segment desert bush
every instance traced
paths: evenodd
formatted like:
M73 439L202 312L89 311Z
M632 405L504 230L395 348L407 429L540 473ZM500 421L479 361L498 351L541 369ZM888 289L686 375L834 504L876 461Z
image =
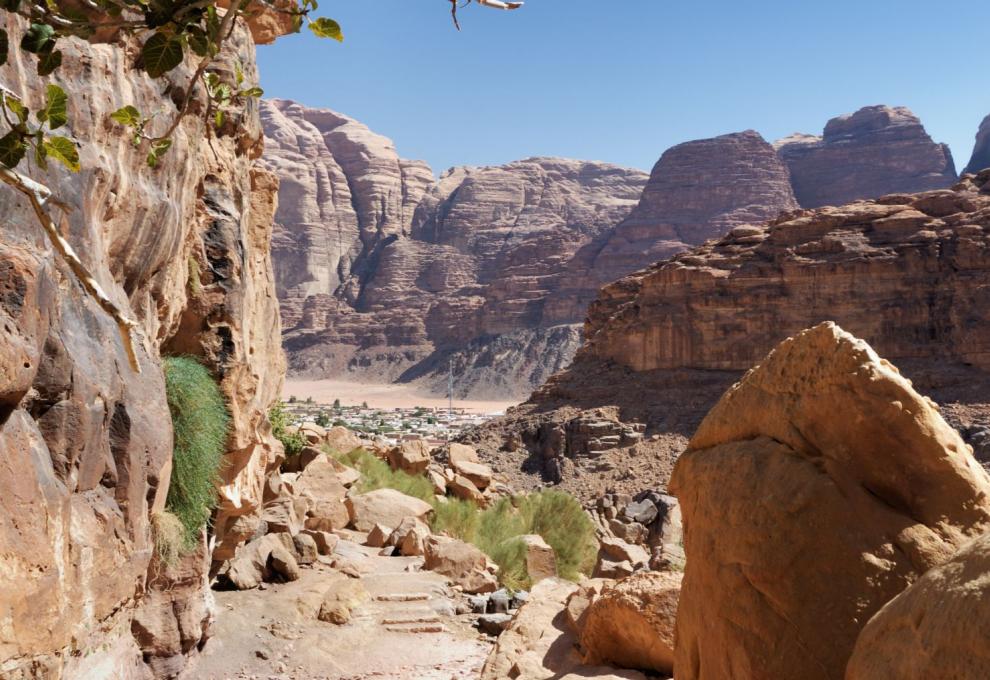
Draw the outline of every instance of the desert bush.
M419 475L413 476L402 471L392 470L388 464L364 449L359 448L347 453L336 455L337 459L346 465L353 467L361 473L361 479L358 484L359 491L363 493L383 488L391 488L410 496L432 503L434 499L433 486L425 476Z
M306 440L299 432L288 434L287 429L289 425L289 417L281 403L278 403L269 410L269 420L272 426L273 435L283 444L286 456L298 455L307 444ZM290 403L292 403L294 398L290 396Z
M164 511L151 514L150 520L155 551L160 562L167 567L174 566L187 546L186 530L179 518L171 512Z
M452 498L448 498L445 502L434 502L435 511L431 519L431 530L438 534L442 533L467 542L474 542L480 525L481 513L477 505L469 501Z
M172 473L166 507L178 520L184 529L184 543L187 548L193 546L209 520L217 501L216 489L228 435L229 415L222 395L210 372L198 361L189 357L171 357L164 360L164 368L167 399L172 420L174 440Z

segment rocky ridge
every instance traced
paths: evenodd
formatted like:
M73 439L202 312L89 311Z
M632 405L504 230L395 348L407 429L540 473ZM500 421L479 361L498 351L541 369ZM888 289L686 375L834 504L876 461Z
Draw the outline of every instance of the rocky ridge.
M537 384L568 362L576 346L576 329L593 289L580 299L566 289L565 273L574 253L610 228L632 209L646 180L644 173L605 164L547 158L529 159L498 167L451 169L435 182L426 164L398 158L392 142L340 114L279 100L261 103L268 142L264 163L283 179L273 252L286 329L285 342L292 370L311 376L359 375L372 380L445 381L449 361L454 360L460 391L492 397L519 394L520 386Z
M982 170L990 167L990 114L982 121L976 137L976 141L971 159L965 171L968 173L976 173Z
M892 193L906 193L945 188L957 180L955 165L948 147L934 142L915 115L905 107L870 106L828 121L821 136L799 134L777 141L774 146L789 170L795 195L801 206L807 208L836 205Z
M88 296L47 242L29 205L11 190L0 191L0 214L4 215L0 249L0 315L6 330L0 339L0 515L0 594L0 674L5 678L145 677L174 674L206 639L212 614L205 578L209 562L206 545L172 570L158 563L153 544L153 523L165 505L171 470L172 434L161 363L166 354L190 354L202 359L220 383L232 416L216 531L222 539L228 518L259 509L266 469L277 465L282 449L270 434L267 410L280 391L284 365L279 344L280 327L268 246L277 185L276 177L253 165L263 141L256 103L235 111L210 145L204 145L205 121L191 115L173 133L173 146L156 170L146 167L145 152L134 148L127 133L109 121L109 113L129 103L149 112L162 106L161 84L132 69L133 44L93 44L63 38L64 65L52 76L70 96L67 133L80 147L82 171L73 175L58 168L29 171L70 208L57 215L61 231L114 302L139 321L136 351L140 373L131 368L115 322ZM1 81L37 109L45 89L30 55L16 50L0 70ZM244 26L238 26L214 68L230 75L239 62L248 81L257 81L253 41ZM186 83L194 70L185 64L169 76L173 84ZM5 27L16 44L26 26L13 18Z
M664 489L673 463L706 411L746 368L783 338L825 320L834 320L910 370L915 382L944 405L947 418L975 441L990 422L986 397L990 335L984 295L990 275L990 172L967 177L951 189L912 194L898 194L835 208L793 211L761 225L738 227L724 237L606 286L589 311L584 343L571 367L537 390L528 402L469 436L485 453L485 459L522 489L538 480L556 481L590 501L608 490L635 493L645 487ZM585 421L621 436L588 451L571 433L580 431ZM636 439L623 439L621 432L642 432Z

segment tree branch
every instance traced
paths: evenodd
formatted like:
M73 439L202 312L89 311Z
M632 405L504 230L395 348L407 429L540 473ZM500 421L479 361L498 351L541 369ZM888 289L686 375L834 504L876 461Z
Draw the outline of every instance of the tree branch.
M137 373L142 372L134 349L132 333L138 332L138 323L126 315L107 295L76 254L71 245L61 235L44 207L52 197L51 191L43 185L0 164L0 180L11 186L27 197L32 206L38 220L55 249L70 267L84 289L97 303L115 321L131 367Z

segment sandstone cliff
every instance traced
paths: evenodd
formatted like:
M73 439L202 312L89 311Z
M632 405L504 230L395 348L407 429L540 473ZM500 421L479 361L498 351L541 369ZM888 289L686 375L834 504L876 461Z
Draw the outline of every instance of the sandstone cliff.
M811 208L827 205L840 205L857 199L872 198L895 192L915 192L949 187L956 179L955 165L947 145L934 143L916 116L904 107L870 106L853 113L834 118L827 123L822 136L799 134L777 141L775 147L789 169L796 197L802 207Z
M206 634L210 616L202 575L208 563L203 551L181 583L149 584L147 574L153 551L149 515L163 508L169 482L172 436L160 360L165 353L201 356L220 382L233 418L227 463L222 472L220 534L226 516L249 512L260 503L264 471L277 462L281 449L271 436L266 414L281 385L280 325L268 250L277 180L252 164L261 151L262 137L256 103L235 113L223 133L206 145L203 121L186 118L173 135L174 145L157 170L146 167L143 150L132 148L127 133L109 121L109 113L128 103L150 112L162 106L162 85L132 68L133 45L96 45L63 39L64 64L54 77L70 95L68 134L80 145L83 170L74 176L59 169L31 172L70 207L60 215L61 229L111 298L140 321L139 374L130 368L114 322L85 293L41 233L29 205L7 189L0 191L3 226L0 242L0 313L6 330L0 341L0 664L3 678L141 677L173 673ZM13 50L0 80L36 108L44 88L32 60ZM156 629L131 638L134 611L156 601L156 588L180 585L189 599L178 605L165 596ZM252 39L239 27L215 67L232 73L236 59L251 82L257 80ZM184 65L169 76L175 86L186 84L193 71ZM11 42L20 41L23 24L10 21Z
M587 496L612 487L633 491L666 484L672 462L711 405L738 376L783 338L825 320L834 320L907 369L918 385L942 404L951 423L976 433L990 423L985 389L990 383L990 317L986 297L990 276L990 172L984 172L949 189L913 194L899 194L834 208L793 211L761 225L736 227L726 236L606 286L589 311L584 343L571 367L537 390L528 402L474 435L495 466L524 486L534 472L563 480L564 486ZM644 438L626 434L638 424L646 428Z
M595 287L584 286L582 298L569 289L565 274L576 252L612 227L631 211L647 179L643 173L601 163L545 158L530 159L496 167L451 169L436 182L425 163L400 159L390 141L345 116L284 101L263 102L262 118L269 141L263 163L282 179L274 249L278 287L286 327L285 344L293 370L312 376L355 376L375 380L417 380L444 384L449 360L454 361L459 393L510 397L530 388L569 361L577 344L576 328Z
M976 137L976 142L971 159L965 171L968 173L975 173L990 167L990 114L982 122Z

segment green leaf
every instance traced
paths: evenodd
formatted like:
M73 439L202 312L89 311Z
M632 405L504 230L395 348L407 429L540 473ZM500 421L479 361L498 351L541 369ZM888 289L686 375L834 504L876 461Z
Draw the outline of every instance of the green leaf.
M10 168L16 167L23 158L27 150L22 134L15 130L8 133L0 139L0 163Z
M147 157L147 163L149 167L156 168L161 157L164 153L168 151L172 144L170 139L164 139L152 143L151 149Z
M3 65L7 61L9 46L8 34L5 29L0 28L0 65Z
M264 94L262 88L258 87L251 87L240 92L241 96L250 98L255 97L261 98Z
M244 81L244 76L243 71L241 65L238 60L235 64L235 83L238 88Z
M210 56L210 41L205 31L197 26L190 26L187 33L187 39L189 47L197 56L204 57Z
M324 38L331 38L339 42L343 42L344 38L340 25L336 21L326 18L319 18L309 23L309 28L317 37Z
M27 52L36 53L40 53L50 49L54 42L54 35L55 31L53 27L46 24L32 24L22 37L21 44L21 48Z
M42 170L47 170L48 166L47 159L47 150L43 142L43 134L41 139L36 141L34 148L35 161Z
M141 112L132 105L128 105L115 111L110 115L111 119L123 125L130 127L137 127L141 121Z
M9 110L16 115L21 123L25 123L27 121L29 113L28 109L17 99L8 95L1 95L3 100L2 102L7 108Z
M214 115L214 123L216 128L221 128L223 124L224 120L224 112L221 110L217 110Z
M56 160L60 162L72 172L78 172L80 168L78 150L73 142L65 137L55 136L48 139L43 143L43 147L47 153L48 157Z
M37 117L40 123L48 122L49 129L54 130L60 128L68 122L67 113L67 104L68 98L65 92L57 85L50 83L47 87L45 107L37 113Z
M49 75L57 69L62 64L62 52L59 50L54 50L40 55L37 67L38 75L43 76Z
M160 77L180 64L183 59L182 43L177 39L169 37L162 33L155 33L145 43L142 49L142 54L145 70L150 76L155 78Z

